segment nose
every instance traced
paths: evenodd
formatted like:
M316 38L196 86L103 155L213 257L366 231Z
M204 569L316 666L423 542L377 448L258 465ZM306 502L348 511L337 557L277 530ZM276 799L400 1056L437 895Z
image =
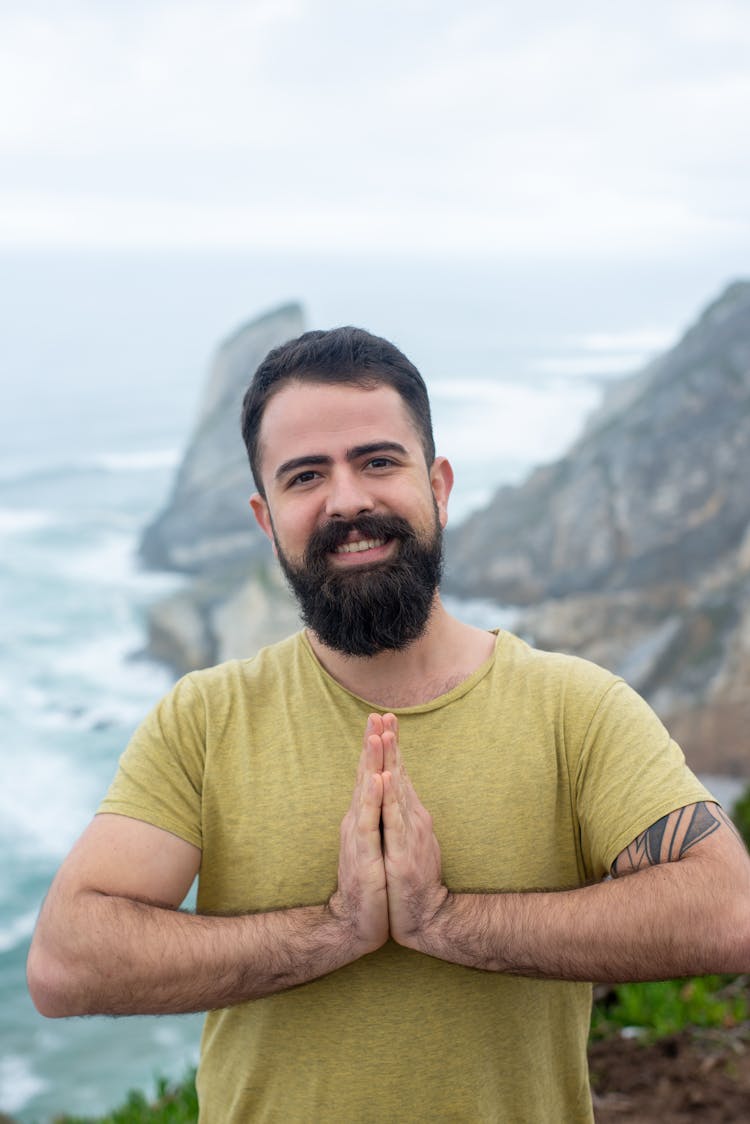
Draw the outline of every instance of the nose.
M328 489L326 497L326 514L328 518L354 519L359 514L372 511L375 505L374 501L361 477L348 466L341 471L332 473L329 479Z

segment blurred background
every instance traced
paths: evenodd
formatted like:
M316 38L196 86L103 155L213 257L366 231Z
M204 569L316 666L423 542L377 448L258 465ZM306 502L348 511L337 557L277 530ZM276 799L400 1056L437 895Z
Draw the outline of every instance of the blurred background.
M750 18L743 0L556 4L542 0L346 4L339 0L100 1L0 0L0 602L4 635L0 652L0 845L0 1109L22 1121L47 1121L57 1112L99 1113L159 1073L179 1075L196 1056L199 1019L44 1022L26 996L22 969L37 909L56 866L94 811L134 726L179 671L208 659L251 652L275 618L294 624L242 578L267 566L250 526L240 438L224 462L206 424L231 408L264 349L298 329L354 323L394 340L421 369L433 397L437 443L456 470L447 588L456 610L490 625L514 623L538 641L591 655L626 675L685 736L694 767L737 790L750 774L746 740L750 546L747 478L750 333L750 269ZM175 489L175 475L186 451L211 448L209 478L186 466ZM238 604L264 624L240 636L226 624ZM228 556L215 545L229 528L239 536ZM229 483L237 506L211 523L225 496ZM198 561L183 550L191 534L206 547ZM477 570L477 554L506 561ZM516 512L512 534L502 512Z

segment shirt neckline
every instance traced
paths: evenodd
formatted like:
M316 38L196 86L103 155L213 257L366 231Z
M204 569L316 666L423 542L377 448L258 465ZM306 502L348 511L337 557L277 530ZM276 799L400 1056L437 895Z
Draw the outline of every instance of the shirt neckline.
M397 716L419 714L439 709L456 701L472 691L492 669L497 659L504 632L500 628L486 630L496 637L496 643L490 656L465 679L449 691L427 702L405 707L386 707L372 702L345 687L323 667L313 650L305 629L299 633L303 650L311 661L321 678L337 691L362 704L370 711L384 713L392 713Z

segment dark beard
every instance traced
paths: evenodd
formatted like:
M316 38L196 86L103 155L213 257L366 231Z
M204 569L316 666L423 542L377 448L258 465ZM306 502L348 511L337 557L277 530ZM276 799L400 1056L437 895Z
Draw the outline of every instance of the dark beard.
M407 521L397 516L364 515L351 522L330 522L316 530L310 538L301 567L293 566L276 543L279 561L289 585L299 603L303 621L326 646L348 656L370 657L385 651L399 651L424 634L442 573L442 532L435 507L434 532L430 538L421 539ZM355 531L363 539L396 539L399 545L394 557L367 567L361 566L345 571L336 570L330 563L329 554Z

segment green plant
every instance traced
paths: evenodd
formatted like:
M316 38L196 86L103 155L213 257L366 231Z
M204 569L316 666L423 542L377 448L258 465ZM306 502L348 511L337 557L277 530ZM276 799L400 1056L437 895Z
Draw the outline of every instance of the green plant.
M750 848L750 787L748 787L744 793L734 805L731 815L733 821L741 835L747 847Z
M736 1025L750 1018L750 999L747 977L708 976L685 979L617 985L595 1006L592 1015L592 1038L601 1038L626 1028L633 1029L648 1040L664 1037L690 1027L703 1028L724 1028Z
M195 1124L198 1118L198 1104L193 1071L180 1083L172 1083L163 1078L158 1080L155 1100L149 1101L141 1091L131 1091L123 1105L104 1117L96 1118L83 1118L66 1115L55 1118L55 1124Z

